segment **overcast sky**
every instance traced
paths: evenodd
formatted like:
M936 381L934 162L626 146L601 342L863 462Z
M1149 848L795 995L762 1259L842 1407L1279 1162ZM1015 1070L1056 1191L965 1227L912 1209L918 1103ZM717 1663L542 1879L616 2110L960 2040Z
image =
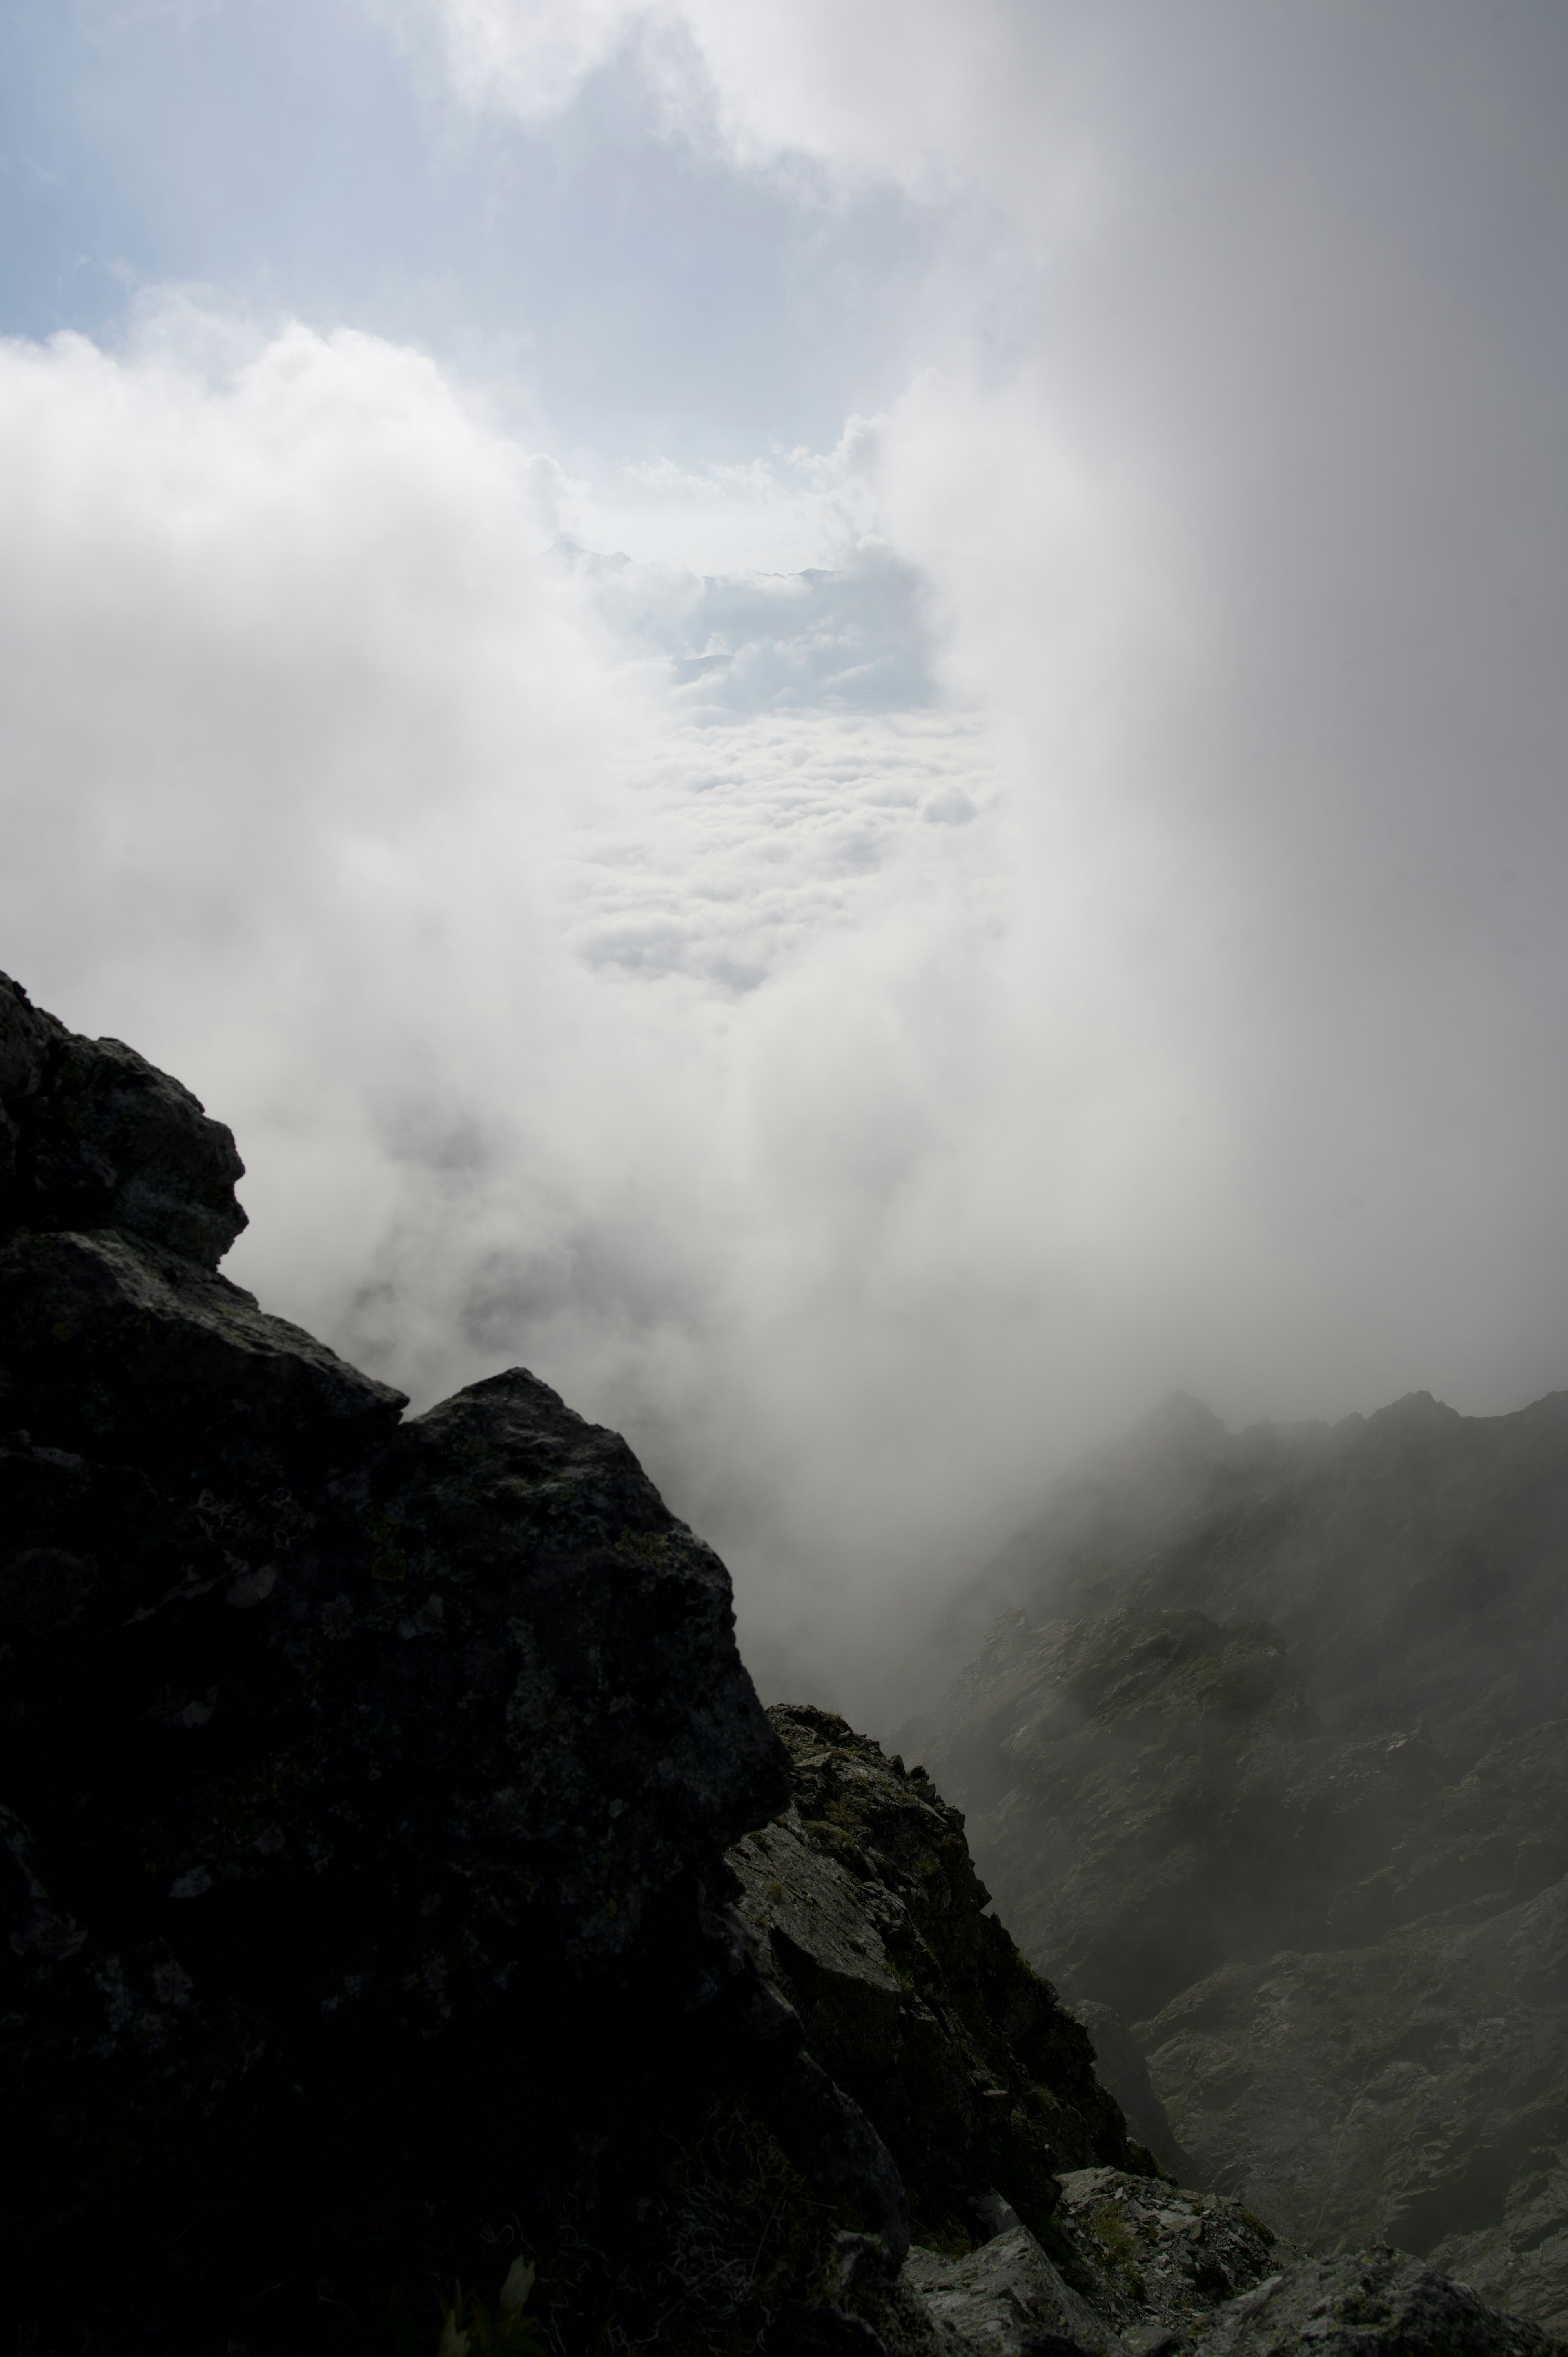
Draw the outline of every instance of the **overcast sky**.
M944 1587L986 1556L1063 1459L1180 1384L1234 1422L1363 1411L1416 1386L1487 1414L1568 1383L1565 835L1568 832L1568 13L1534 0L0 0L0 668L5 695L0 963L77 1028L124 1036L189 1082L240 1135L252 1222L230 1272L419 1399L520 1360L631 1437L670 1497L729 1557L761 1682L875 1713L879 1671Z

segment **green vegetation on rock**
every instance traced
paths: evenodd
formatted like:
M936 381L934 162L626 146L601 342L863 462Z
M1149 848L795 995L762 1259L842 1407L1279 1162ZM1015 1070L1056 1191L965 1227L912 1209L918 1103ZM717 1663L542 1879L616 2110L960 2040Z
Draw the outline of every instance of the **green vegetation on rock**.
M740 1912L757 1938L764 1967L800 2013L814 2054L866 2111L897 2161L908 2191L916 2239L959 2248L976 2232L975 2203L995 2190L1039 2233L1058 2201L1058 2170L1101 2162L1129 2170L1156 2171L1095 2076L1092 2043L992 1913L963 1835L963 1820L929 1781L833 1715L805 1706L776 1706L768 1716L789 1754L793 1800L781 1814L729 1853L744 1890Z

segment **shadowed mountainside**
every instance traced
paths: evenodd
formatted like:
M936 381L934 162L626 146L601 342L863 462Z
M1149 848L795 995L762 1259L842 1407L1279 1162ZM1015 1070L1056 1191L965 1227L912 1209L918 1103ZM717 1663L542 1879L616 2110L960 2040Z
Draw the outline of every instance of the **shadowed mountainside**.
M120 1043L76 1039L0 977L0 2331L14 2357L573 2357L650 2347L706 2357L1144 2357L1214 2339L1346 2357L1548 2357L1550 2343L1435 2274L1377 2253L1309 2263L1234 2198L1177 2188L1134 2137L1107 2085L1123 2084L1161 2137L1158 2105L1116 2025L1086 2007L1102 2053L988 1911L958 1813L925 1775L809 1706L764 1714L736 1652L725 1567L664 1506L628 1449L521 1368L478 1382L423 1416L223 1278L216 1265L241 1225L234 1141L184 1090ZM1549 1925L1531 1969L1555 1972Z
M1179 1400L1061 1487L1039 1522L976 1587L1000 1610L984 1644L940 1706L902 1738L967 1808L979 1861L1027 1953L1068 1992L1132 2021L1197 2180L1235 2190L1288 2231L1337 2245L1380 2237L1457 2268L1480 2290L1562 2330L1568 2321L1568 1975L1561 1963L1568 1858L1568 1394L1497 1418L1466 1418L1418 1394L1365 1420L1230 1435L1194 1402Z

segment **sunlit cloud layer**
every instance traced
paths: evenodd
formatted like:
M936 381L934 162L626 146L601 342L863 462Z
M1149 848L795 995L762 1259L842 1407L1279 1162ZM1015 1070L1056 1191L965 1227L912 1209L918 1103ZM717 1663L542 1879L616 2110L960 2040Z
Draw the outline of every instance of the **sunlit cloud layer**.
M846 392L833 431L700 453L600 447L410 339L146 289L119 341L16 339L0 351L0 596L7 737L2 963L71 1023L125 1035L191 1082L242 1136L252 1217L232 1273L423 1399L517 1359L630 1435L674 1500L728 1555L763 1683L876 1711L929 1605L1001 1539L1063 1457L1179 1383L1232 1417L1344 1414L1418 1384L1487 1412L1568 1380L1562 1222L1565 681L1563 261L1546 237L1564 171L1520 9L1493 38L1460 10L1185 11L799 5L525 7L516 0L372 8L433 121L591 135L596 91L638 83L672 159L827 221L885 187L921 226L925 293L898 298L903 356L875 403Z

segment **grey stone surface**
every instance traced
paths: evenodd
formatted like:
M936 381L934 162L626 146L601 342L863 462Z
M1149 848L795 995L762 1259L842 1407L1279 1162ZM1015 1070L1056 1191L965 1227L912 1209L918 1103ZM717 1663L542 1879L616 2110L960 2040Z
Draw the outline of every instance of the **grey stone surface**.
M1568 1886L1561 1881L1519 1907L1466 1906L1421 1921L1358 1950L1277 1956L1259 1964L1237 1964L1186 1993L1143 2031L1153 2046L1152 2070L1200 2177L1239 2186L1265 2215L1290 2219L1309 2240L1331 2248L1389 2240L1461 2276L1487 2299L1519 2309L1561 2335L1568 2328Z
M1044 2333L1058 2334L1090 2357L1122 2357L1123 2343L1103 2318L1069 2284L1034 2235L1019 2223L968 2253L952 2258L924 2248L912 2249L905 2266L905 2281L920 2294L946 2349L951 2352L993 2352L999 2357L1017 2357Z
M1240 2202L1223 2196L1134 2178L1104 2168L1072 2172L1063 2179L1063 2201L1053 2226L1069 2251L1075 2278L1090 2287L1097 2311L1138 2349L1163 2334L1186 2332L1301 2255Z
M1546 2357L1559 2345L1533 2323L1498 2312L1472 2289L1383 2244L1324 2258L1273 2240L1240 2205L1187 2190L1160 2189L1098 2169L1069 2175L1050 2254L1016 2222L984 2244L960 2257L912 2248L903 2280L919 2294L950 2357L988 2351L1005 2357L1158 2357L1179 2351L1203 2357Z
M802 1706L779 1706L768 1714L790 1757L791 1804L734 1847L729 1859L742 1885L741 1910L768 1977L800 2013L814 2054L865 2109L895 2155L908 2189L915 2231L960 2241L985 2229L977 2209L996 2189L1031 2225L1042 2226L1058 2201L1057 2170L1094 2160L1152 2170L1155 2163L1129 2139L1123 2118L1095 2077L1090 2040L991 1914L963 1835L963 1820L929 1781L831 1714Z
M1219 2309L1195 2338L1195 2348L1210 2357L1417 2357L1417 2352L1443 2352L1443 2357L1547 2357L1556 2345L1537 2327L1487 2307L1466 2286L1440 2276L1415 2259L1385 2247L1331 2258L1308 2260Z

